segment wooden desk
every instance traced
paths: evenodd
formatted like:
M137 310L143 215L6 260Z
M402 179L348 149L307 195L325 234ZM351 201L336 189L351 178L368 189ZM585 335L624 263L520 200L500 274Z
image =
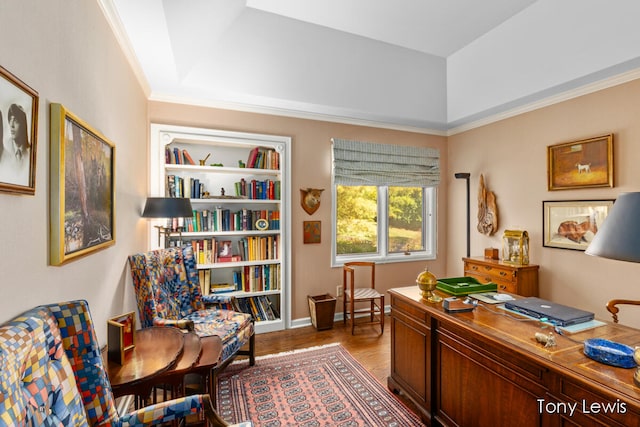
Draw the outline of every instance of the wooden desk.
M125 354L125 360L122 365L109 361L106 365L109 379L115 397L126 395L134 395L144 400L149 396L152 385L151 380L161 373L173 367L183 352L184 346L184 339L183 334L179 329L168 327L152 327L136 331L134 349Z
M635 369L618 368L598 363L584 356L581 341L590 338L601 337L633 346L640 345L640 330L609 323L604 326L570 335L571 339L556 334L557 346L547 349L533 339L535 332L543 331L539 322L521 321L495 312L505 312L491 305L476 308L473 312L451 314L445 313L441 303L433 304L422 300L417 286L391 289L391 374L387 381L390 390L403 392L416 403L427 425L463 426L467 427L488 426L640 426L640 388L634 385L633 376Z

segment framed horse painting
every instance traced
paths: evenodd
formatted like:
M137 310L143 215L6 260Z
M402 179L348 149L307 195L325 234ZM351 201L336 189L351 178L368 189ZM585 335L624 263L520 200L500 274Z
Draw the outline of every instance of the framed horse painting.
M584 251L588 246L607 216L615 200L607 200L548 201L543 201L543 246Z

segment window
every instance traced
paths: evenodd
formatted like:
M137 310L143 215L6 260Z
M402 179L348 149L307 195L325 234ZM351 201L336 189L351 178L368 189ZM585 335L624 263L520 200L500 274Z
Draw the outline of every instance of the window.
M436 187L439 181L439 152L433 149L379 144L333 139L333 204L335 208L333 226L333 264L338 265L344 262L365 258L381 261L404 261L435 258L436 236Z
M431 187L346 186L342 185L335 185L335 248L334 265L360 258L394 261L424 259L433 259L435 255L435 189Z

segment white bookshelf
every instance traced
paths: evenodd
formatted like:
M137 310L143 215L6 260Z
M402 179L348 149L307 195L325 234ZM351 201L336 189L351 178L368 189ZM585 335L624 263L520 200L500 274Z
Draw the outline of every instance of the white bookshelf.
M275 249L265 260L259 256L224 262L213 260L198 263L198 269L201 274L206 271L212 283L234 283L234 277L258 270L250 288L248 280L240 281L243 289L227 294L248 302L266 298L278 316L275 320L256 320L256 332L261 333L284 329L290 327L290 227L290 137L267 135L161 124L150 124L150 196L169 196L168 177L172 176L173 181L197 182L204 188L200 193L209 192L207 197L190 197L193 210L200 212L207 211L211 216L238 215L245 211L244 227L235 227L235 222L222 227L220 222L206 221L209 225L200 224L200 229L171 234L171 241L211 242L230 241L235 256L240 256L240 242L261 239ZM243 179L247 182L263 182L265 186L279 186L279 198L254 199L236 194L236 183ZM271 157L276 152L280 162L277 168L248 168L249 153L257 147ZM270 213L279 217L278 221L269 221L267 230L257 230L253 220L248 220L252 212ZM194 161L196 165L167 163L166 148L172 152L186 150ZM149 242L152 247L157 247L159 241L155 224L149 223ZM277 288L266 288L259 274L270 275L271 287L277 283ZM208 156L204 165L200 165L199 159L204 159ZM183 197L191 196L185 188ZM240 168L239 161L247 165ZM280 225L273 230L276 222ZM272 276L277 270L277 278Z

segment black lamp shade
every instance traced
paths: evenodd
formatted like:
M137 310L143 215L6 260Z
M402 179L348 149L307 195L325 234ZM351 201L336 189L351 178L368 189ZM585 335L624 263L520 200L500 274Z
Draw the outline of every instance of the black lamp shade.
M633 262L640 262L640 192L634 192L621 194L615 202L611 210L591 242L585 253L591 255L618 260Z
M142 216L146 218L168 218L191 217L193 214L191 203L189 199L185 198L148 197L146 201Z

